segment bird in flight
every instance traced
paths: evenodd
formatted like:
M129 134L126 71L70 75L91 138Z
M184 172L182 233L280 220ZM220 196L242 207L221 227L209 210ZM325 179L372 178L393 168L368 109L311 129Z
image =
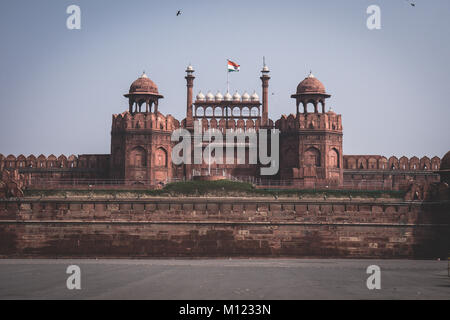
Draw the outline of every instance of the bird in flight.
M405 0L413 7L415 7L415 3L414 3L409 0Z
M182 15L181 14L181 10L178 10L176 16Z

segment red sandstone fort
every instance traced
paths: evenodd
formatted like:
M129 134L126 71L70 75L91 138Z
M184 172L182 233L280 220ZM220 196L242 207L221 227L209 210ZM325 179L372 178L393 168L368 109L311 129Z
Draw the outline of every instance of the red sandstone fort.
M295 113L274 121L268 118L269 69L265 65L262 70L262 95L243 93L199 93L193 101L194 71L190 65L186 70L187 92L186 118L181 121L160 112L159 103L162 98L155 83L144 74L134 82L125 96L129 102L129 110L112 117L111 155L52 156L0 156L0 257L70 257L255 256L393 258L429 258L446 257L449 251L450 151L442 158L389 158L379 155L343 155L343 130L341 116L326 108L326 101L330 96L321 82L311 74L300 82L293 96ZM175 165L171 153L178 144L170 139L175 129L184 129L195 140L196 128L200 123L202 130L218 130L226 136L240 132L258 133L258 139L271 143L271 135L263 135L264 129L279 130L279 170L275 176L260 176L261 164L249 164L248 157L253 144L246 140L240 147L245 149L246 164L230 161L225 164L207 163ZM168 182L199 179L219 179L224 178L253 182L252 193L228 193L223 189L217 193L190 194L148 191ZM309 192L313 187L323 191ZM201 151L206 147L200 143Z
M261 100L256 92L251 95L247 93L204 94L200 91L194 100L193 92L194 82L194 69L190 66L186 69L187 93L186 118L181 121L160 112L159 103L162 98L157 86L145 73L133 83L125 96L129 102L129 110L112 117L111 144L111 154L104 155L38 156L0 156L0 171L16 171L25 177L25 184L33 186L58 185L137 185L150 187L172 181L193 179L197 176L224 176L271 186L324 187L387 189L394 190L405 188L413 182L426 183L440 181L437 172L440 166L440 158L417 157L407 158L387 157L380 155L344 155L342 117L326 107L326 101L330 96L321 82L311 74L299 83L296 91L292 96L294 113L287 116L283 115L276 121L269 119L269 98L268 91L270 76L268 67L264 66L261 72L262 90ZM170 159L175 142L170 141L174 129L183 128L193 132L195 121L200 121L203 130L214 129L223 132L236 131L257 132L262 129L280 129L280 169L277 175L260 177L260 164L190 164L174 165ZM249 147L245 147L247 160Z

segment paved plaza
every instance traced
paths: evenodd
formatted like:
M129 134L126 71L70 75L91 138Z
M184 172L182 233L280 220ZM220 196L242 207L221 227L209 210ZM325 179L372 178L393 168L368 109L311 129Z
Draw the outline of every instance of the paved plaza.
M201 299L228 300L305 299L450 299L450 281L447 261L375 260L261 259L215 259L213 260L0 260L0 299ZM381 270L381 290L368 290L366 282L369 275L366 271L369 265L378 265ZM70 274L65 273L70 265L80 266L81 276L81 290L68 290L66 283Z

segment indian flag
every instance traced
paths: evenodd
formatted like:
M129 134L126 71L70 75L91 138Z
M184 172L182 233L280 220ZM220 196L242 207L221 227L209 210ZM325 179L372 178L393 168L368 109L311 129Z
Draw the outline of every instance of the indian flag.
M236 63L230 60L227 60L228 72L239 72L240 70L240 65L239 65Z

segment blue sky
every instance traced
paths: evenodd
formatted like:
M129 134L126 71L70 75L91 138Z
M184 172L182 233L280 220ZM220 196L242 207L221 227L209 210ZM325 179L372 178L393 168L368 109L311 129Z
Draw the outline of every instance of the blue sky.
M127 110L127 102L123 95L144 69L165 97L160 103L160 111L183 119L186 107L185 68L190 62L196 69L194 91L226 91L226 58L233 59L241 65L241 72L230 75L230 91L261 91L260 73L263 55L271 70L269 115L274 121L284 114L295 113L295 102L289 97L311 69L332 96L327 104L344 117L344 154L369 154L419 156L442 156L450 149L448 122L450 115L447 96L450 91L450 44L448 38L450 27L450 0L415 0L416 8L404 0L292 1L144 1L136 0L124 1L2 0L0 6L0 108L0 151L3 155L110 153L111 114ZM381 7L382 30L369 31L366 26L366 8L374 3ZM82 30L66 29L66 8L72 4L80 5L82 14ZM179 8L183 11L181 17L174 16Z

